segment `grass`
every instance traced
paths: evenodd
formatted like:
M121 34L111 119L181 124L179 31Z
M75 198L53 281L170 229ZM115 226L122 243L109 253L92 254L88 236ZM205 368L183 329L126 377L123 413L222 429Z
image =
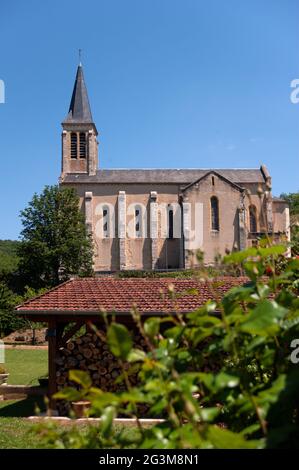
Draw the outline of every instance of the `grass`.
M38 430L38 426L25 419L26 417L34 415L36 411L36 405L40 410L44 410L45 408L42 398L27 398L29 399L5 401L0 402L0 449L36 449L48 447L53 449L53 443L46 444L44 433L45 431ZM55 428L58 432L63 430L64 438L60 437L63 442L67 437L68 449L72 442L72 430L80 425L80 432L79 437L84 438L88 433L88 428L96 425L76 424L72 425L56 424ZM126 437L131 439L139 432L135 424L125 426ZM124 426L120 424L113 426L115 432L121 431ZM98 446L95 442L95 448ZM50 436L53 437L52 431ZM78 441L78 434L76 434Z
M33 449L42 448L41 438L32 431L32 423L21 418L4 418L0 417L0 449Z
M46 374L48 370L47 359L48 354L47 350L32 350L10 349L5 350L5 367L9 374L8 384L13 385L38 385L38 378Z
M9 400L0 402L0 449L21 449L40 448L42 447L41 438L37 434L32 431L32 423L23 418L35 414L36 406L39 406L40 409L44 409L44 405L41 398L27 398L29 399L17 400Z
M7 400L0 402L0 449L19 449L42 448L41 437L32 431L32 423L23 418L36 414L36 405L41 409L44 409L43 399L39 397L25 399L21 400ZM33 350L7 349L5 352L5 367L9 374L9 378L8 383L12 385L37 385L39 377L47 373L47 350Z

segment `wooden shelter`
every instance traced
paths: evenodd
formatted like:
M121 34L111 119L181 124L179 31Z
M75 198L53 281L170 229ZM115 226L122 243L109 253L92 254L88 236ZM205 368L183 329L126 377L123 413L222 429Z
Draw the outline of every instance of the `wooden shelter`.
M24 303L16 308L17 313L33 322L48 322L48 329L47 333L48 347L49 394L50 400L57 390L56 371L57 367L56 358L60 348L65 347L74 334L83 326L91 323L100 326L103 322L103 314L113 315L116 321L132 326L134 322L130 311L134 305L143 317L165 315L190 312L201 306L210 299L220 298L232 287L248 282L247 278L224 277L205 281L193 279L149 278L124 278L101 277L97 278L78 278L70 280L47 292ZM56 407L53 399L50 407ZM170 295L171 291L180 295Z

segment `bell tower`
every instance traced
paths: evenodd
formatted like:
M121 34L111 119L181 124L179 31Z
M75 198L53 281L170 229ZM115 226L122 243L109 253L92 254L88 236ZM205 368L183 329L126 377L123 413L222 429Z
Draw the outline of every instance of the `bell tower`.
M63 181L65 174L80 174L95 175L98 168L98 146L97 137L98 133L92 117L87 90L84 79L82 64L80 63L78 67L72 95L68 113L62 124L62 159L61 180Z

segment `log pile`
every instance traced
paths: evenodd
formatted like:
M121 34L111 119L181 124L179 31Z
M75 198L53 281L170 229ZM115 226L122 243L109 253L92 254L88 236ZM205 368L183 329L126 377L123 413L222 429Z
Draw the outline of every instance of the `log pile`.
M105 341L100 339L105 337L104 332L100 332L100 337L93 333L88 333L75 339L70 340L65 347L60 349L58 357L56 359L57 368L56 377L57 387L59 391L66 386L74 386L69 381L68 375L70 370L77 369L89 372L93 385L100 388L104 391L109 391L113 392L127 389L124 382L119 383L115 383L116 380L122 373L121 367L118 361L110 351L108 346ZM137 373L130 370L132 368L129 363L125 363L124 367L129 375L130 382L133 386L137 384ZM138 347L145 350L145 341L137 331L134 335L134 348Z

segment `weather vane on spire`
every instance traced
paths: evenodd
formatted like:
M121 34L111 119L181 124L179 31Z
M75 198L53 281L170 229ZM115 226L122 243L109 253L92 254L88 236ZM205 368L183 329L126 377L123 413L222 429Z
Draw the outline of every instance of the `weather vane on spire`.
M79 66L83 65L82 64L81 61L82 53L82 49L79 49L78 53L79 51Z

